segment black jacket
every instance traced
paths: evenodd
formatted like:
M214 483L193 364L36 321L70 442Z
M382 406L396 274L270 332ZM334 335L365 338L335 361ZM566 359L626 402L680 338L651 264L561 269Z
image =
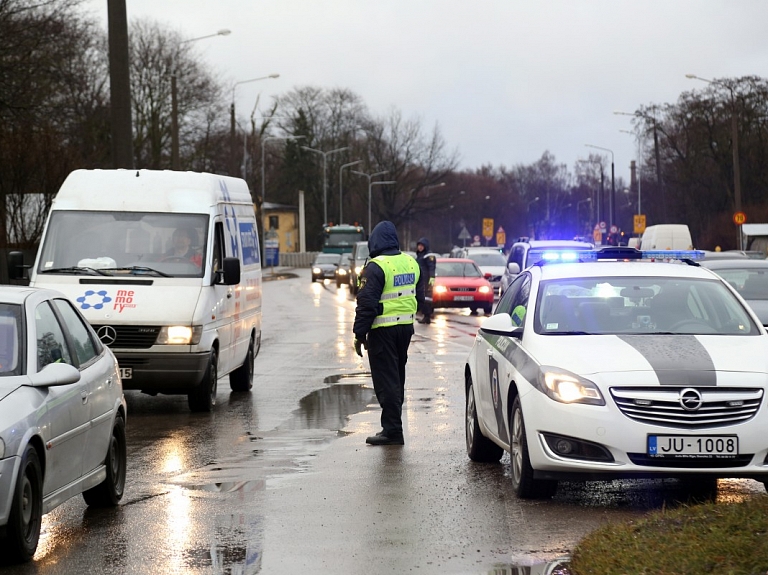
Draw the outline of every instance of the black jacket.
M434 255L430 254L430 246L428 238L423 237L418 240L417 244L421 244L424 245L424 249L421 253L417 251L416 259L419 264L421 275L426 277L427 282L431 278L435 278L436 266L436 260Z
M383 312L383 307L380 302L386 279L384 272L378 264L367 264L361 274L361 282L356 301L357 303L353 331L357 340L365 340L375 318ZM380 255L396 255L400 254L398 238L394 224L388 221L383 221L375 226L369 237L368 243L370 260ZM424 303L425 287L429 281L421 273L416 288L417 305Z

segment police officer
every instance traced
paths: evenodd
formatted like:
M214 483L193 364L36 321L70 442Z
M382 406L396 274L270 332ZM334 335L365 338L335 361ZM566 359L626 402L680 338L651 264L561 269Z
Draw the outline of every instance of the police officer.
M434 283L436 264L435 256L429 253L430 242L425 236L418 240L416 250L417 254L416 259L419 265L420 271L426 282L425 287L425 302L421 305L422 317L418 323L430 324L433 310L432 303L432 292Z
M371 232L368 243L371 258L361 273L353 330L355 335L354 348L360 357L364 346L367 350L375 393L382 409L381 419L382 431L366 439L366 443L373 445L403 445L402 408L404 400L405 368L409 343L414 332L413 323L418 304L424 300L424 282L420 275L418 264L413 258L400 252L398 239L394 223L382 220Z

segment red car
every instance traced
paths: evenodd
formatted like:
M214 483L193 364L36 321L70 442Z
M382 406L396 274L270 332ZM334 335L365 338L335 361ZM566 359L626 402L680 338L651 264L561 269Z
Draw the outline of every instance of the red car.
M489 281L484 278L483 274L475 262L469 259L457 258L436 258L436 275L433 293L433 308L464 308L469 307L473 313L482 308L486 315L490 315L494 301L494 291Z

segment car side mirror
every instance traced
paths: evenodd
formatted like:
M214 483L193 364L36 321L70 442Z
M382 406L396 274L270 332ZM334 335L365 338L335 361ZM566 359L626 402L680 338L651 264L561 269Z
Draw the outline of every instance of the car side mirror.
M79 370L75 367L66 363L50 363L43 368L40 372L29 376L29 384L33 387L45 387L61 385L66 385L78 382L81 376Z
M239 259L234 257L225 257L223 261L223 274L222 283L225 285L235 285L240 283L240 278L241 272Z
M23 252L17 251L10 251L7 256L7 263L9 278L11 280L17 280L24 279L24 270L29 268L24 263Z
M520 273L520 265L515 262L509 262L507 265L507 269L508 273L512 275L516 275Z
M511 337L522 338L523 328L516 326L513 322L510 314L506 313L498 313L500 314L493 315L483 321L480 327L482 331L490 334Z

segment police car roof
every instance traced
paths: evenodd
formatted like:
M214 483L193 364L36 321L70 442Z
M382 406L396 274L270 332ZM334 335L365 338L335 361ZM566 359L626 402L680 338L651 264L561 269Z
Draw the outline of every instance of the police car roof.
M542 280L581 277L635 276L644 277L676 277L692 279L718 279L717 275L705 268L697 266L692 266L676 261L668 262L640 260L632 261L605 261L570 263L562 263L540 266L534 266L528 269L536 269L540 270Z
M584 249L594 249L593 244L585 242L572 240L528 240L530 241L516 242L527 244L532 248L541 248L564 247L570 247Z

